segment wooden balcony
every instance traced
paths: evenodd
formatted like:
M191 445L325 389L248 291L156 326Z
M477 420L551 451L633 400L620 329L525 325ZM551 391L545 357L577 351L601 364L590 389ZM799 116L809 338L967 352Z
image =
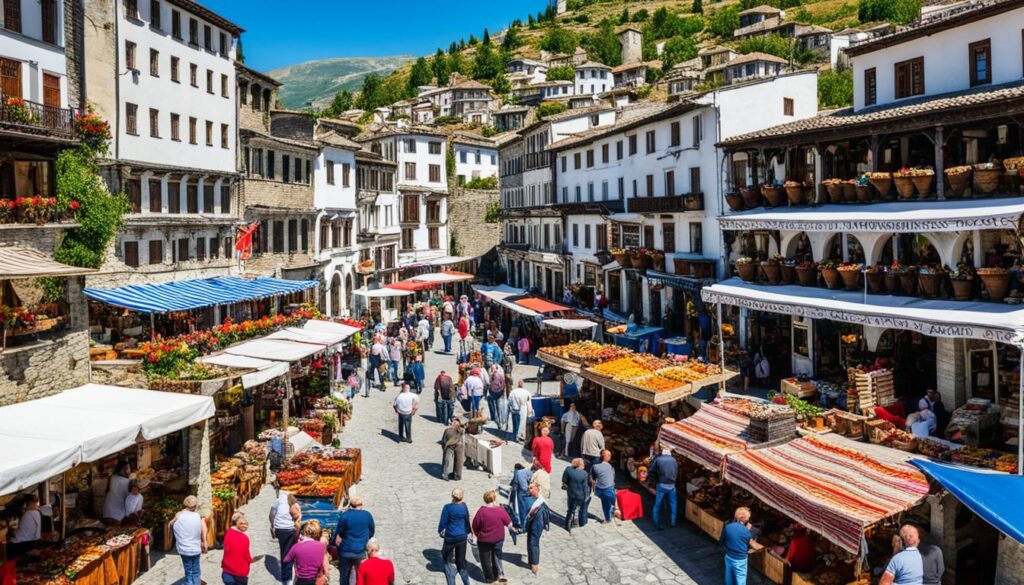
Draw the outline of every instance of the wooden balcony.
M47 134L66 139L74 139L74 111L70 109L49 106L24 99L24 106L11 106L7 104L9 96L0 94L0 126L33 135Z
M675 196L640 197L628 199L626 204L627 212L632 213L666 213L704 210L703 194L699 192Z

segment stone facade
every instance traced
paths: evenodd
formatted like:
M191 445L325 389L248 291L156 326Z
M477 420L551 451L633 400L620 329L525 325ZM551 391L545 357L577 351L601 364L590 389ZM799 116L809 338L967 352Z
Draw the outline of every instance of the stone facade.
M89 382L89 335L87 329L78 329L20 347L8 348L0 354L0 406L46 397Z
M277 89L281 84L275 80L263 74L249 68L240 63L236 63L238 107L238 126L240 130L252 130L267 134L270 129L270 111L273 107Z
M67 71L66 75L68 107L75 109L83 108L85 104L82 85L82 77L84 73L83 51L84 19L84 11L81 3L74 0L63 0L65 20L64 22L65 52Z
M487 223L483 221L488 207L497 204L499 197L498 190L471 190L454 188L450 196L448 223L454 244L451 253L463 256L477 257L487 253L499 244L500 236L500 223Z

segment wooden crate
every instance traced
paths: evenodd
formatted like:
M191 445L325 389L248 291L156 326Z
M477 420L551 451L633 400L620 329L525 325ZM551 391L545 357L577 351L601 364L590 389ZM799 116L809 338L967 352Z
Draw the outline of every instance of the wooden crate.
M804 573L800 573L793 571L791 574L790 585L817 585L811 574Z
M804 398L811 397L817 394L817 388L812 382L800 382L793 378L780 380L780 389L783 393L795 396L799 398Z
M724 522L708 512L702 509L700 526L702 530L716 541L718 541L724 528Z
M686 499L685 508L685 515L686 519L694 523L695 525L700 526L701 513L702 511L699 505L689 499Z
M765 548L763 562L762 573L766 578L774 583L780 584L785 583L788 571L788 562L781 557L773 553L769 550Z

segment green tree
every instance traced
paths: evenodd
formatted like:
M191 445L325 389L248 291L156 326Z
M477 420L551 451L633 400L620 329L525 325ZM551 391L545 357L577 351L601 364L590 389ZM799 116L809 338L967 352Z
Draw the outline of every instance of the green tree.
M542 102L536 111L539 118L543 118L566 111L568 107L566 104L558 102Z
M361 91L356 101L357 107L368 112L373 110L381 105L382 89L382 80L379 74L375 73L370 73L364 77Z
M570 65L563 65L565 66L560 66L549 68L546 73L546 81L574 81L576 73L574 67Z
M739 27L739 14L740 10L738 6L735 4L719 8L712 16L707 29L713 34L722 38L732 38L733 31Z
M647 9L643 8L634 13L631 18L632 23L640 23L646 21L649 17L649 13Z
M858 18L863 23L881 21L887 21L893 24L906 24L919 18L921 4L921 0L861 0L859 5Z
M449 61L445 54L442 50L439 49L431 61L431 67L433 74L436 79L438 86L444 86L448 84L450 75Z
M468 44L470 46L474 46L478 44L479 44L479 40L472 33L469 37Z
M244 64L245 60L243 49L242 38L243 37L239 36L236 42L236 61L240 63Z
M766 36L750 38L740 43L738 50L741 54L747 54L755 52L767 53L787 60L791 60L801 64L805 64L813 60L813 54L804 47L796 44L793 40L782 37L776 34Z
M622 25L630 22L630 17L628 7L622 9L623 10L618 20L618 24Z
M524 42L519 27L513 27L508 29L502 43L502 50L510 52L523 46Z
M698 14L703 14L703 5L702 0L693 0L691 8L691 13Z
M697 57L697 48L696 43L692 37L687 37L677 36L670 39L666 42L662 55L663 70L668 71L675 65L684 61Z
M449 54L453 54L459 51L457 43L453 41L450 45L448 51Z
M407 92L410 96L417 95L419 86L429 85L433 78L433 73L429 63L424 57L419 57L415 62L411 70L407 85Z
M330 105L323 111L322 115L329 117L336 117L348 110L352 109L354 96L349 90L344 90L336 93Z
M535 26L535 22L533 14L529 14L528 17L527 24L529 28L534 28Z
M554 25L542 38L540 42L540 48L547 51L555 53L572 53L578 45L578 40L576 34L569 30Z
M468 71L468 65L466 60L461 53L457 52L457 53L450 55L447 60L448 68L450 73L459 73L465 75Z
M489 45L491 44L491 40L488 29L486 27L483 32L482 43L485 45Z
M590 57L613 68L621 63L621 45L616 34L614 22L610 19L604 19L600 25L598 31L583 35L580 39L580 43L587 51Z
M480 45L476 50L473 67L473 78L477 80L493 80L501 71L501 61L495 53L490 44Z
M491 83L492 89L498 94L503 95L507 94L512 90L511 85L504 73L499 72L493 79Z
M852 70L848 69L832 70L820 73L818 77L818 99L819 107L828 108L837 108L852 105L854 88Z

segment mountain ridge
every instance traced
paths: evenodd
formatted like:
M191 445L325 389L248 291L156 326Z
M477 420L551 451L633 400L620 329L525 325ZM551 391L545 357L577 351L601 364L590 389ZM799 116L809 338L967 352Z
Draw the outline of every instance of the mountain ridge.
M355 92L360 89L364 76L375 72L383 77L416 58L412 54L377 57L336 57L317 59L273 69L265 73L283 84L278 93L278 98L286 108L300 109L311 106L321 108L327 106L337 92L345 90Z

